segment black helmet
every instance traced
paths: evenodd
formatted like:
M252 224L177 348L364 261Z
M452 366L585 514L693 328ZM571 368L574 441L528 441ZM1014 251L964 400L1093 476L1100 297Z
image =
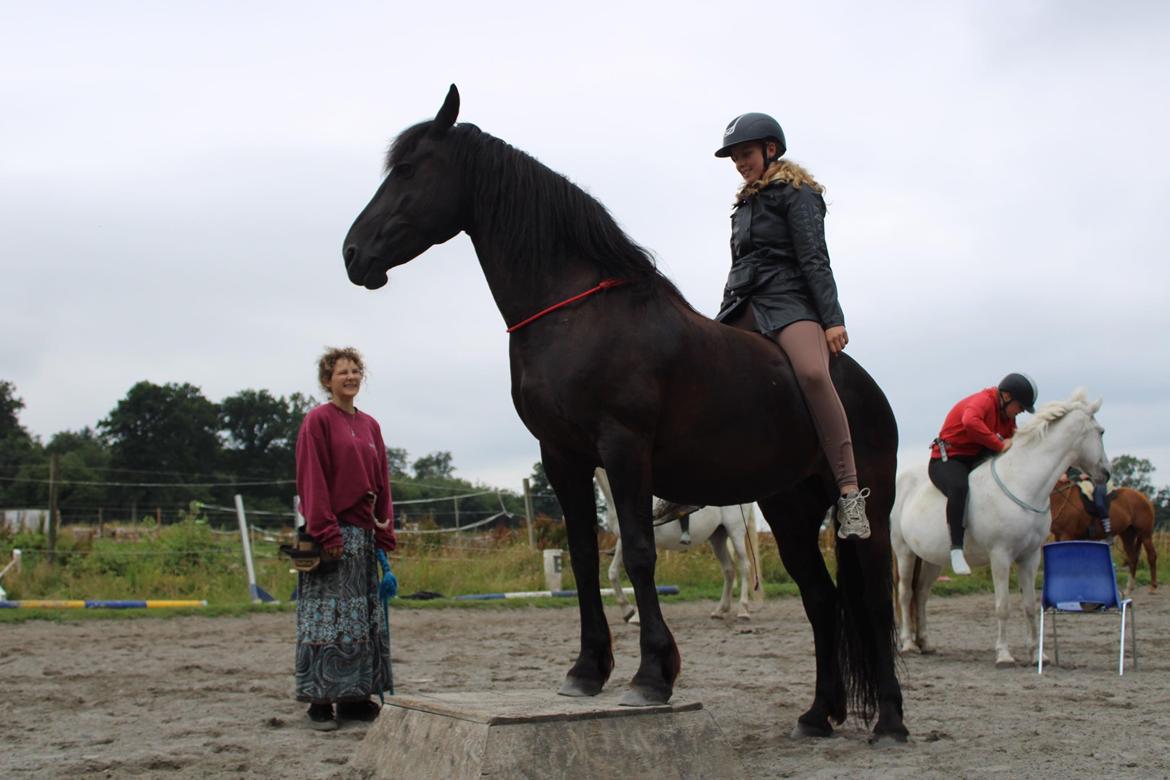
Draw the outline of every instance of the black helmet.
M1038 391L1035 383L1028 375L1019 373L1010 373L1002 379L997 389L1011 394L1013 400L1018 401L1028 413L1034 413L1034 405L1037 399Z
M755 112L749 112L741 115L732 120L727 126L723 135L723 145L715 152L715 156L720 158L729 157L731 148L736 144L747 141L773 139L778 142L777 158L783 156L786 150L785 138L781 127L775 119L766 114Z

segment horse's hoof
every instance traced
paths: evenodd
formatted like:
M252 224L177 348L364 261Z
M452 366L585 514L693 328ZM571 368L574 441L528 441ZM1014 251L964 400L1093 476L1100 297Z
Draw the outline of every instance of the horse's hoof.
M724 618L726 613L719 610L717 610L709 614L710 619L720 620Z
M623 613L622 617L625 622L631 622L637 615L636 609L630 609Z
M875 733L870 736L868 741L870 745L876 748L881 748L892 747L908 743L908 733L904 732L888 732L879 734Z
M635 614L626 621L631 625L640 625L640 616L637 614Z
M791 737L800 739L807 738L827 738L833 736L833 731L832 727L826 724L825 726L814 726L810 724L798 721L791 733Z
M1016 668L1017 664L1014 658L1008 657L1006 658L998 658L995 664L998 669Z
M574 697L586 697L595 696L601 692L604 683L597 681L591 681L573 677L567 677L558 691L559 695Z
M912 642L907 642L902 645L899 651L900 655L915 654L923 652L918 645Z
M741 620L750 621L752 618L750 614L746 612L737 614L737 620Z
M644 707L664 705L668 703L671 696L671 692L659 692L648 689L631 687L623 695L619 702L619 706L634 707Z

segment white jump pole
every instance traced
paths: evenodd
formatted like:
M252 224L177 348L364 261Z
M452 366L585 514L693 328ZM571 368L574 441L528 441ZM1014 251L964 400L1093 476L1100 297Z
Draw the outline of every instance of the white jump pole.
M275 601L271 596L257 586L254 569L247 523L241 494L235 494L234 499L244 552L249 588L249 594L253 603L268 602Z

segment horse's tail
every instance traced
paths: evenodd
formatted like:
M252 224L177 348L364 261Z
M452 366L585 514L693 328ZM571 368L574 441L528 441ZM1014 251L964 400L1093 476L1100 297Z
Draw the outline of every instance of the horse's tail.
M749 579L753 592L762 594L763 589L761 569L759 563L759 551L754 504L749 504L745 520L746 525L745 532L745 545L749 570Z
M883 523L874 523L871 516L872 537L865 542L837 544L837 577L839 612L838 660L845 685L848 709L869 726L877 712L883 661L889 664L896 657L897 637L893 611L892 591L893 581L888 527Z

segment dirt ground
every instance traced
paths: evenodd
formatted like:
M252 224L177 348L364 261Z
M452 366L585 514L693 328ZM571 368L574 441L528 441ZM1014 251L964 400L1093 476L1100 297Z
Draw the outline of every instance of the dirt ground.
M1169 777L1167 707L1170 697L1170 595L1136 595L1139 669L1119 679L1116 672L1117 617L1062 616L1062 666L1037 675L1034 666L995 669L992 596L978 595L933 600L932 631L939 653L905 658L902 673L910 744L892 748L870 747L863 726L851 720L829 740L799 740L788 736L798 716L812 699L812 636L798 599L775 599L760 606L751 622L710 620L711 603L667 604L665 612L683 653L683 671L676 691L708 707L752 778L948 777ZM347 763L369 726L351 723L328 735L306 729L303 707L291 698L294 614L276 613L238 618L197 618L0 624L0 688L4 714L0 724L0 778L127 777L208 778L224 777L353 778ZM575 653L577 610L527 608L518 610L457 609L392 611L394 667L400 693L557 688ZM609 685L624 686L636 668L637 632L609 608L618 665ZM1012 624L1013 652L1025 658L1023 622L1017 609Z

